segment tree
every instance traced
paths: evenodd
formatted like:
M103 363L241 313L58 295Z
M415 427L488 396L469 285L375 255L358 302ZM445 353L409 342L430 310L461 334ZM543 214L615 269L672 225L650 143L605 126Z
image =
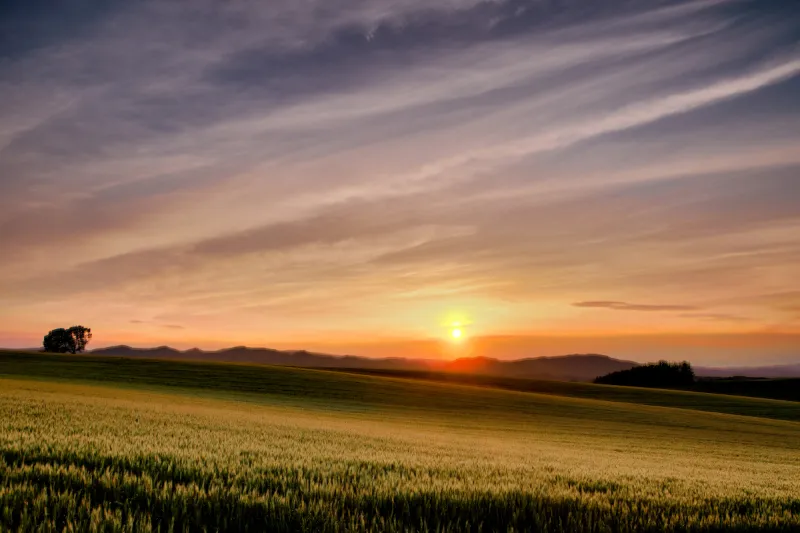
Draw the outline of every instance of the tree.
M43 339L43 347L46 352L75 354L84 351L88 342L92 339L91 329L79 325L71 327L67 329L61 328L55 329L49 332Z
M662 388L689 388L694 384L695 378L694 372L689 362L671 363L667 361L658 362L634 367L628 370L614 372L594 379L594 383L617 385Z
M64 353L72 351L74 347L71 337L64 328L59 328L51 331L44 337L43 342L44 351L56 353Z
M71 353L81 352L85 350L92 337L91 329L79 325L71 327L67 330L73 341L74 350Z

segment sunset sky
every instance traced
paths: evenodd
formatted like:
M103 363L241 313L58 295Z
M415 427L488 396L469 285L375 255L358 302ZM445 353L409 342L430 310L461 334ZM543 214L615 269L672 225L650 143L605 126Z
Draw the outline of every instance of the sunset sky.
M442 357L481 355L503 358L595 352L642 361L663 357L714 365L800 362L800 4L790 0L664 2L564 0L313 0L142 2L3 1L0 16L0 346L35 347L51 328L82 324L94 329L93 347L120 344L215 348L244 344L375 356ZM455 323L464 331L458 343L449 338Z

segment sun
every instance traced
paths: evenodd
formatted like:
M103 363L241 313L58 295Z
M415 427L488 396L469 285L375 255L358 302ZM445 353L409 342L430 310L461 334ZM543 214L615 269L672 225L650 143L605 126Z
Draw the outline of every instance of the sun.
M452 338L457 340L461 338L463 336L463 332L461 328L455 328L451 330L451 334Z

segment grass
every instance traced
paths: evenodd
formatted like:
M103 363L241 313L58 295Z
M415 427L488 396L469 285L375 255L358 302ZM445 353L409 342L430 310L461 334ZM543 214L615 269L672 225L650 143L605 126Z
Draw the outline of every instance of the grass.
M455 414L485 409L484 395L465 394L463 387L451 388L448 396L430 397L431 385L418 378L429 376L434 380L464 385L472 385L579 398L681 408L758 417L800 421L800 403L700 393L551 381L440 374L386 372L383 376L399 379L382 379L372 371L361 373L347 371L339 373L283 367L120 358L85 355L74 356L28 353L0 352L0 376L33 377L71 381L115 383L129 387L161 387L194 389L196 393L220 397L258 400L266 398L271 402L290 403L294 401L313 402L339 409L372 410L393 407L404 409L442 410Z
M439 372L369 369L328 369L335 372L447 383L571 397L690 409L713 412L800 421L800 404L796 403L800 396L800 379L744 380L736 382L721 379L698 382L696 391L671 390L546 380ZM773 385L778 391L767 390Z
M694 531L800 530L800 422L610 401L298 369L53 356L1 354L0 363L0 525L2 531Z

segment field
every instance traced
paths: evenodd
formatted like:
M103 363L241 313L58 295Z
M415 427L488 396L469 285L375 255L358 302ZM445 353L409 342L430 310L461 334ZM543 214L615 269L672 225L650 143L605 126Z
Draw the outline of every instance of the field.
M780 379L736 379L714 378L699 380L692 390L662 390L606 385L600 386L590 383L555 381L525 378L428 371L365 369L336 369L327 370L349 373L467 385L546 394L664 406L679 407L718 412L774 418L800 420L798 411L785 402L756 402L729 396L747 396L753 398L785 400L800 402L800 378ZM714 394L694 394L698 392Z
M800 421L800 403L722 395L565 382L434 373L386 371L343 371L336 376L328 372L297 371L291 368L235 364L194 363L181 361L122 358L85 355L73 357L31 353L0 352L0 375L70 381L114 383L117 387L142 387L170 390L177 388L193 390L195 394L251 400L254 393L258 398L280 403L292 399L302 399L304 405L317 402L329 407L349 404L352 409L377 409L389 407L409 409L431 408L430 387L423 380L571 397L669 407L788 420ZM469 398L453 398L452 409L459 413ZM368 376L388 377L401 379L373 379ZM449 397L437 397L436 401L448 401Z
M544 394L374 376L286 368L0 353L0 531L701 531L800 530L800 407L797 403L663 391L629 391L624 400L616 387L594 387L593 392ZM643 405L649 392L663 405Z

